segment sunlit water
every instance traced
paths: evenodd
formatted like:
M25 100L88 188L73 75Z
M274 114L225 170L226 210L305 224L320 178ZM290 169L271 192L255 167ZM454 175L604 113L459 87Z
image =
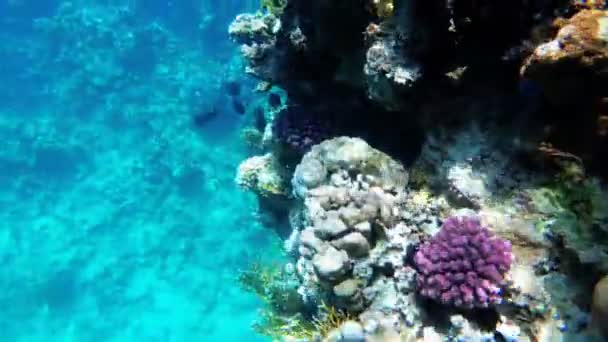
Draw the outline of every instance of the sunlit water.
M179 10L163 1L138 1L145 4L120 15L120 5L135 1L76 1L58 11L59 1L0 1L1 24L0 73L0 255L0 341L262 341L250 328L260 303L239 288L235 279L237 271L273 248L274 234L256 220L256 200L234 186L234 173L239 161L247 155L237 133L247 118L231 112L218 85L227 74L239 68L236 47L229 43L225 32L232 17L245 9L237 1L224 3L212 19L213 28L202 29L195 17L179 18L193 11L186 7ZM191 116L214 106L221 113L205 127L194 127Z

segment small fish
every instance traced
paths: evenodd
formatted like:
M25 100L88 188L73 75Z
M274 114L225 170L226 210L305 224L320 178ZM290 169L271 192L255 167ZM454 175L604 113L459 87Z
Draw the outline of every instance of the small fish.
M268 104L272 107L274 108L279 107L282 103L281 96L275 93L271 93L268 97Z
M233 99L232 102L232 106L235 112L236 112L240 115L244 115L245 113L245 107L243 104L243 103L236 99Z
M232 80L230 81L226 81L224 84L224 88L228 94L229 96L234 97L239 95L241 91L241 84L236 81Z
M197 114L193 116L192 120L194 125L199 128L203 127L218 116L218 112L214 107L212 110L208 111L204 111Z

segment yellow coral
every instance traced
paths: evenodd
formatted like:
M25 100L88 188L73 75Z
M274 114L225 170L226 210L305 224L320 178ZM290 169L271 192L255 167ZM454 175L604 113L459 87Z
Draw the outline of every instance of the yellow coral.
M413 204L418 207L424 207L430 200L432 196L431 192L426 188L421 189L421 190L413 192L411 198Z

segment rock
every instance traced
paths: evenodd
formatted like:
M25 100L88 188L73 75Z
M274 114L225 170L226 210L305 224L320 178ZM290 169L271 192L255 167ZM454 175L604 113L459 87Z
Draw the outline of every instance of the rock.
M313 229L309 227L302 231L300 237L300 241L302 245L313 250L317 253L327 247L322 240L316 237Z
M350 261L346 252L342 250L338 250L330 246L313 257L313 265L315 270L320 278L334 282L340 280L351 268Z
M320 220L315 227L314 231L316 236L321 239L325 240L329 240L342 235L348 231L348 228L337 215L331 215L331 212L328 212L326 220Z
M347 342L365 342L365 336L363 328L360 323L351 320L344 322L341 328L342 340L340 341Z
M360 288L361 282L354 279L348 279L334 286L334 293L337 297L342 298L350 298L356 295Z
M311 159L306 163L301 163L296 168L292 182L295 192L298 196L303 197L307 189L313 188L319 186L324 181L327 176L327 171L324 165L319 160Z
M345 309L350 312L357 312L363 309L363 298L361 293L361 289L363 282L359 280L355 279L348 279L333 287L333 292L336 297L336 305L337 307Z
M356 258L363 257L369 254L370 248L369 242L367 240L361 233L357 232L352 232L337 240L332 241L332 245L339 249L345 250L350 257Z
M356 231L360 232L366 239L370 239L371 237L372 231L372 227L370 222L366 221L357 224L353 227Z
M353 205L348 206L340 208L339 213L340 216L344 222L348 227L352 227L359 223L364 221L367 219L363 213L357 208Z
M606 275L596 284L593 292L592 307L592 324L605 339L608 339L608 275Z

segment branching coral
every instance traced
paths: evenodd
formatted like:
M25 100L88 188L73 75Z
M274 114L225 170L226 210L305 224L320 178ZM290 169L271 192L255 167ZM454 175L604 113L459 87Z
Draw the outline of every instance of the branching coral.
M468 308L477 307L487 307L501 302L501 287L504 283L505 275L509 270L512 262L511 245L508 241L496 237L484 227L476 217L451 217L444 222L440 232L422 246L416 254L414 259L419 271L417 278L420 293L424 296L437 300L445 304Z

